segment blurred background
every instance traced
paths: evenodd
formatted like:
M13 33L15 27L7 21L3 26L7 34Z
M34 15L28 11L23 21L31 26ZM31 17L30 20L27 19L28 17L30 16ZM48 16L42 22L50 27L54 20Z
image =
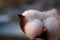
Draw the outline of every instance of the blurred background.
M50 9L55 8L59 11L57 12L60 13L59 10L60 12L60 0L0 0L0 40L28 40L28 39L21 30L20 27L19 22L19 18L17 14L22 14L22 12L29 9L33 9L41 11L49 10Z

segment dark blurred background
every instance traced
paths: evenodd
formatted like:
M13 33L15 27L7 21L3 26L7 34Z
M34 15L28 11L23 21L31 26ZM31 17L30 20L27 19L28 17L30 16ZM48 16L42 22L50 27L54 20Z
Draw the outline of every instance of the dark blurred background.
M18 13L22 14L22 12L29 9L33 9L41 11L44 11L50 9L55 8L59 11L57 12L60 13L59 10L60 12L60 0L0 0L0 40L28 40L28 39L21 30L20 27L19 22L19 18L17 14L20 14Z

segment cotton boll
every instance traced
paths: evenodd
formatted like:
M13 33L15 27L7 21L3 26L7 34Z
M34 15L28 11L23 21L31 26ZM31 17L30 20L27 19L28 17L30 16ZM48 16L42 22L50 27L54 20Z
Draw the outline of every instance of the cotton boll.
M47 28L48 32L48 40L55 40L59 39L59 37L60 33L59 35L60 29L59 22L57 18L55 17L51 17L46 19L43 21L45 27Z
M41 21L37 19L34 19L34 20L27 22L27 23L24 28L25 32L25 34L26 34L28 38L33 39L35 39L35 37L39 36L43 33L42 32L43 25Z
M60 27L59 26L60 22L60 18L57 13L57 10L55 9L51 9L53 10L43 11L43 12L36 10L27 10L22 13L23 14L19 16L20 20L20 25L23 25L19 27L21 27L21 28L28 38L33 39L31 40L35 39L36 36L40 36L41 35L43 31L42 30L43 26L47 28L48 32L48 40L54 40L58 39L59 35L59 31ZM42 22L43 22L43 23L42 24Z

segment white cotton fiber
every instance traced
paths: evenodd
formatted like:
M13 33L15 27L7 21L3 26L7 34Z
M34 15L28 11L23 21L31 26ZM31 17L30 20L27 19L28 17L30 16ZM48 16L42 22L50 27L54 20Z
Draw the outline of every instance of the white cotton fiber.
M34 20L27 22L27 23L24 28L25 28L25 33L27 36L28 37L31 39L34 39L36 36L41 35L42 31L43 25L41 21L37 19L34 19Z
M55 40L59 39L60 34L59 31L60 33L60 28L58 19L55 17L51 17L46 19L43 21L45 27L47 28L48 32L48 40Z

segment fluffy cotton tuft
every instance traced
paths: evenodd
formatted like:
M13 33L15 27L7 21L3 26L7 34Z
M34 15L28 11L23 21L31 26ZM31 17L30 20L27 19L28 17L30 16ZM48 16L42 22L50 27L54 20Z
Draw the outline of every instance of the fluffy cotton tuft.
M41 21L37 19L30 21L26 24L24 28L25 28L25 33L27 36L28 37L31 39L33 39L37 36L41 35L42 33L42 31L43 25Z
M45 13L46 17L46 18L51 17L59 15L58 14L56 9L53 9L46 11L46 15Z
M28 20L32 20L36 19L43 20L44 18L44 13L46 12L41 12L37 10L27 10L25 11L24 11L22 15L24 15Z
M55 40L59 39L60 34L59 31L60 33L60 28L58 19L55 17L51 17L44 20L44 26L47 28L48 32L48 40Z

